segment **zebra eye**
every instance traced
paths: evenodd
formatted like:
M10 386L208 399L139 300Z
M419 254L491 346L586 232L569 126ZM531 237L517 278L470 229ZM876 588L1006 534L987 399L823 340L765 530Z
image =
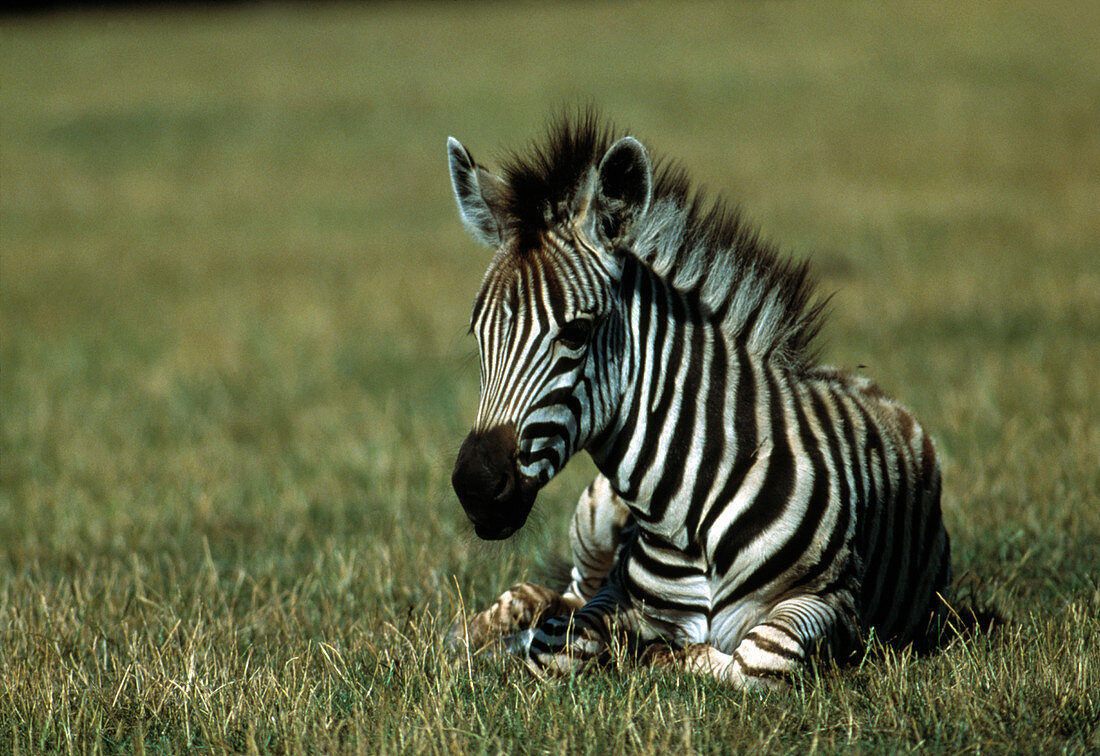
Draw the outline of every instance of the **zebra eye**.
M589 318L578 318L564 324L555 339L568 350L577 350L583 347L587 342L593 329L593 321Z

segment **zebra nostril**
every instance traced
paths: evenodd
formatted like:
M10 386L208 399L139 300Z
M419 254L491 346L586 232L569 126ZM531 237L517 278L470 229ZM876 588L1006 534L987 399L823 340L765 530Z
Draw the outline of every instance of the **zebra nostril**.
M512 497L514 486L514 473L509 470L505 470L501 475L492 496L493 500L499 503L505 502Z

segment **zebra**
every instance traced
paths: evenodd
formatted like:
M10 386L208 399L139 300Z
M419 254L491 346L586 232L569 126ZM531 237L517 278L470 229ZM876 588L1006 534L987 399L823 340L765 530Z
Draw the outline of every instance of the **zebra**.
M552 121L545 142L513 154L498 175L475 162L459 140L448 138L449 173L462 220L475 239L497 250L474 302L470 328L479 346L481 385L476 418L457 455L451 483L478 538L504 540L524 525L539 491L578 451L587 450L599 473L581 496L570 527L572 580L562 593L529 582L512 586L488 609L457 623L452 637L474 649L496 643L540 671L570 672L619 648L638 648L643 663L700 673L737 687L760 688L788 686L814 659L848 659L872 636L891 644L918 643L945 614L951 576L949 539L940 512L941 473L933 440L908 411L861 375L820 365L815 341L828 299L820 296L808 264L783 257L721 200L709 200L677 163L652 159L643 144L590 111Z

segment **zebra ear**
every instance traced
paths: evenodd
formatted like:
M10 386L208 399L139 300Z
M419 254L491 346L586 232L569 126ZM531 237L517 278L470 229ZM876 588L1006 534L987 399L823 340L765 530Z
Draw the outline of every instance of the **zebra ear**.
M503 242L502 205L503 181L475 163L467 149L454 137L448 137L448 157L451 181L461 217L467 228L476 239L489 246L501 246Z
M605 234L612 240L630 231L633 225L646 214L652 197L652 170L648 155L643 145L634 137L624 137L613 144L600 162L597 173L597 196Z

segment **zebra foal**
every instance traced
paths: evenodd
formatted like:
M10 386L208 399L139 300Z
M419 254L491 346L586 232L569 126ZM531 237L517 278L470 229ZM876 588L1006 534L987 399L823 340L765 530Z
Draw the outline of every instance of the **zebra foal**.
M721 204L705 202L676 165L652 161L642 144L630 136L617 139L593 112L553 124L544 143L512 158L499 175L479 166L457 140L448 140L450 175L462 219L474 237L497 250L473 306L471 324L480 352L481 392L475 421L457 456L451 482L479 538L504 539L523 526L540 488L583 448L601 473L582 495L571 524L572 582L562 593L523 582L455 631L474 648L498 641L537 668L564 671L606 654L615 636L651 643L644 658L745 686L780 686L817 654L847 655L870 633L899 645L919 639L941 614L950 576L949 542L940 514L940 473L932 440L912 416L863 377L816 364L813 343L823 312L806 265L784 260Z

